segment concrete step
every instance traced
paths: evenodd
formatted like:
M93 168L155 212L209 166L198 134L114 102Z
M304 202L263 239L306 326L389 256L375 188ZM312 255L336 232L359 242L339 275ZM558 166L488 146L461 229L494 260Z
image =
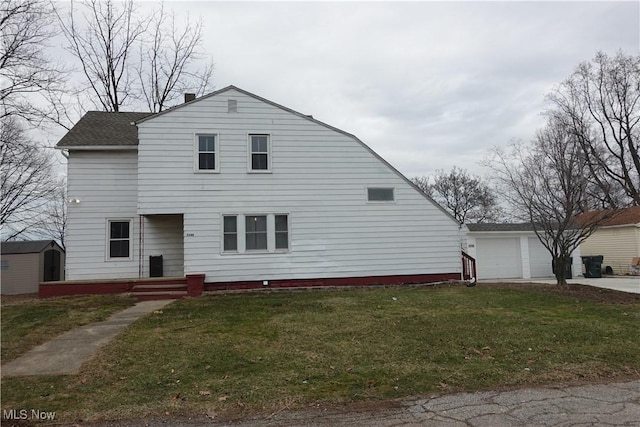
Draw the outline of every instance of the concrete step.
M186 290L188 285L180 283L181 284L151 284L137 285L133 286L132 291L136 292L138 291L153 290L157 289L158 290Z

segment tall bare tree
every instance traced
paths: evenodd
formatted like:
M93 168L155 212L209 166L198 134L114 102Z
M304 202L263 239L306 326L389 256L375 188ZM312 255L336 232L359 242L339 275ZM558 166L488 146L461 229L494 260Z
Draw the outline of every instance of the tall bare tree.
M499 182L501 195L514 207L520 219L532 224L534 230L540 241L549 252L556 266L555 273L558 285L566 285L565 272L570 260L571 253L605 221L611 217L611 211L603 211L590 217L587 221L577 223L575 219L583 210L589 182L587 161L581 148L575 137L563 122L552 118L542 130L538 131L534 140L530 144L514 143L509 150L495 149L483 163L493 170L494 178Z
M591 179L600 191L600 195L605 205L613 206L624 204L616 194L623 190L629 203L640 206L640 55L636 56L627 55L621 52L611 57L600 51L592 61L580 64L572 75L557 88L549 97L552 106L549 115L562 122L582 149L586 160L585 166L590 172Z
M5 0L0 3L0 85L0 103L2 107L0 118L12 116L19 117L33 124L38 124L52 113L52 109L46 101L51 96L56 96L65 91L65 70L58 64L44 54L51 38L55 35L52 17L52 8L48 0Z
M105 111L119 111L134 91L131 73L134 46L146 29L146 24L134 16L134 5L132 0L117 5L112 1L88 0L80 4L80 11L76 11L76 5L73 1L65 18L57 11L62 30L68 42L68 51L74 55L79 62L85 79L86 87L96 105Z
M149 29L150 41L140 45L140 60L137 66L137 74L140 85L141 95L146 101L149 111L156 112L164 110L184 93L193 93L200 95L210 88L213 74L213 62L206 63L199 67L199 63L205 58L201 50L202 38L202 21L193 24L188 18L182 27L177 24L175 14L171 12L167 12L162 4L152 17Z
M177 23L174 14L166 12L163 6L148 15L143 15L137 11L132 0L120 3L113 0L86 0L79 3L73 3L66 13L61 9L57 12L61 27L68 43L67 49L75 56L84 77L85 86L80 88L94 104L96 108L106 111L120 111L125 105L144 109L143 102L150 111L156 112L164 109L187 90L199 94L211 89L212 63L201 65L204 55L202 51L202 24L188 21L182 26Z
M0 119L0 172L2 176L0 206L0 224L2 228L2 239L7 240L28 235L41 225L43 213L57 186L52 170L52 157L39 145L27 137L17 118L9 116Z
M418 187L431 196L451 213L460 223L477 222L497 222L503 215L497 196L488 184L479 177L471 175L465 170L454 166L451 171L437 170L432 185L427 177L418 177L411 179Z

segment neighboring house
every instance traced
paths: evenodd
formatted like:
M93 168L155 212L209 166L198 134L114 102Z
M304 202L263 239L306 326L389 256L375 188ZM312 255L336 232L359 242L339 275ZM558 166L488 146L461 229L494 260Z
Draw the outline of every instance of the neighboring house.
M466 224L469 231L467 238L468 253L477 259L477 274L479 280L488 279L532 278L553 277L552 257L548 250L544 247L536 235L530 223L504 224L486 223L488 224ZM572 255L572 277L582 276L580 252L578 248Z
M603 273L623 275L630 274L633 258L640 257L640 205L615 212L612 218L604 222L602 226L583 243L580 248L583 256L595 256L600 255L604 256L602 267ZM589 212L583 215L593 215Z
M64 274L65 252L54 240L41 240L39 241L16 241L2 242L0 246L0 270L1 293L7 295L30 293L36 293L40 282L64 280Z
M68 183L67 280L139 278L150 277L150 256L162 256L162 262L153 275L176 276L203 274L208 285L289 282L293 285L395 283L461 279L460 227L455 219L355 136L238 88L231 86L157 114L88 112L56 146L68 151Z

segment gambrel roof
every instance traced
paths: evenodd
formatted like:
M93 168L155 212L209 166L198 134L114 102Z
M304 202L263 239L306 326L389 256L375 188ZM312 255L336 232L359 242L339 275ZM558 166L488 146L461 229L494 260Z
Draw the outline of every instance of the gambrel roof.
M460 224L454 217L432 198L421 190L410 180L362 141L354 135L315 119L311 115L306 115L237 87L232 85L157 113L111 112L88 112L60 141L56 147L61 149L74 148L94 149L102 147L106 149L111 148L124 148L138 145L138 134L136 125L169 113L205 99L233 90L312 122L349 137L362 146L381 162L438 208L457 224Z

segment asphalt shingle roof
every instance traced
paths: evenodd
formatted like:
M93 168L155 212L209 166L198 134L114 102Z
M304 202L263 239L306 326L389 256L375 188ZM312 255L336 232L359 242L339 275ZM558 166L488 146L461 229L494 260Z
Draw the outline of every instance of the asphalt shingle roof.
M478 223L476 224L465 224L471 232L491 232L520 231L533 231L532 223Z
M616 226L625 225L640 224L640 205L628 208L622 209L615 211L604 211L610 213L611 217L603 222L601 226ZM585 222L592 221L597 218L597 215L602 215L603 211L589 211L575 218L579 222Z
M2 242L0 246L0 252L3 254L15 254L38 253L45 249L55 241L51 240L38 240L36 241L10 241Z
M58 142L57 147L61 148L87 146L127 146L138 145L138 136L137 127L131 123L142 119L153 114L146 112L142 113L138 112L113 112L91 111L86 113L66 135Z

